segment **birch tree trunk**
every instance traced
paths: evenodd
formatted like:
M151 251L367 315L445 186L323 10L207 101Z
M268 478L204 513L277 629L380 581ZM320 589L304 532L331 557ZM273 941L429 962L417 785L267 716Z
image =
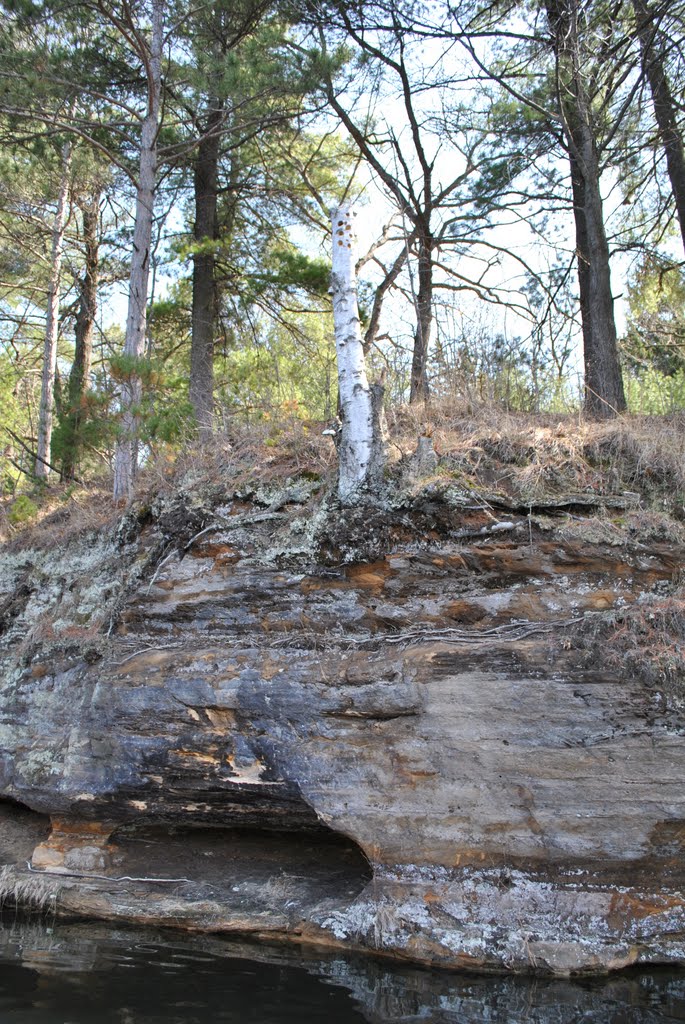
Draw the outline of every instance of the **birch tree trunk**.
M54 393L59 323L59 291L67 212L67 206L72 149L68 142L62 147L62 170L59 193L53 228L51 254L51 268L47 304L46 329L45 333L35 472L36 477L47 480L50 472L52 434L54 413Z
M132 369L122 384L120 404L121 410L120 436L115 450L113 495L115 502L125 501L130 497L138 459L138 418L137 411L142 395L141 377L135 372L135 362L144 355L155 190L157 163L157 141L160 123L162 80L161 76L163 40L164 0L152 0L152 32L150 45L145 61L148 95L147 112L142 124L139 169L134 226L133 249L130 272L128 306L124 353L129 358Z
M350 204L345 203L331 212L333 247L331 289L337 358L341 428L338 447L339 467L338 493L342 504L353 504L364 491L374 491L380 486L383 466L383 451L379 420L382 389L370 387L367 378L357 296L356 269L356 240L353 228Z

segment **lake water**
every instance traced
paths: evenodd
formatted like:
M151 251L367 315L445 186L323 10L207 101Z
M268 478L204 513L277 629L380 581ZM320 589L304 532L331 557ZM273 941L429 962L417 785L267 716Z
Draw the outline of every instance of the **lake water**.
M685 1021L685 971L663 970L623 973L607 979L564 981L476 976L395 966L377 959L319 955L276 946L259 946L209 937L115 929L96 924L70 925L19 922L10 919L0 922L0 1024L261 1024L344 1024L400 1022L409 1024L620 1024Z

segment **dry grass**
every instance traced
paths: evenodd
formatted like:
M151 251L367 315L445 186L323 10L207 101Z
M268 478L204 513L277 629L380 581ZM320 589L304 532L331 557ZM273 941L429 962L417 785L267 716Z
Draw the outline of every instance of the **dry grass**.
M398 476L416 448L419 435L431 434L438 458L437 477L465 476L471 485L480 489L498 488L514 496L530 497L572 492L619 493L633 490L649 500L660 496L675 505L685 502L685 415L671 418L626 417L607 423L583 422L576 417L506 413L495 408L460 409L447 402L414 407L402 406L388 413L388 457L390 477ZM286 419L280 423L235 428L230 436L219 436L207 448L188 448L165 465L155 464L141 475L140 488L219 487L229 492L250 491L305 474L321 479L322 485L333 485L337 458L332 440L322 434L325 424Z
M64 484L55 484L34 495L37 513L29 522L21 524L11 523L12 498L0 501L0 542L7 544L9 550L25 547L52 548L64 545L73 537L104 528L109 522L113 528L118 514L111 501L110 482L100 479L77 489Z
M37 874L29 876L18 873L10 866L0 869L0 911L4 909L19 909L42 914L50 914L55 912L59 895L59 885L55 877L49 878L41 877Z
M294 477L307 475L325 480L333 477L336 460L335 449L330 437L322 435L326 424L285 418L282 422L261 423L249 426L236 424L229 435L217 434L209 444L189 446L155 461L140 474L136 488L137 497L189 488L199 491L217 489L230 493L249 491Z
M431 431L442 470L465 474L477 486L492 486L517 497L530 498L570 491L606 494L632 490L648 498L663 496L682 506L685 495L685 417L623 417L607 423L580 422L577 417L504 413L496 408L465 413L441 405L425 409L403 408L394 415L392 424L393 442L405 454L420 432Z
M404 406L389 411L388 472L390 482L402 487L419 435L431 435L438 458L435 478L462 484L477 491L503 494L527 502L569 493L608 494L633 492L642 508L680 519L685 518L685 414L668 417L625 417L606 423L587 422L570 415L511 414L493 407L456 406L445 401L414 407ZM209 445L160 450L138 476L133 504L149 505L156 496L180 493L250 497L291 480L304 477L321 483L322 491L335 485L336 453L332 439L322 433L327 424L289 418L248 426L234 423L229 434L218 434ZM25 525L10 523L11 498L0 504L0 538L12 546L48 547L66 543L74 535L115 525L119 512L111 504L109 480L99 479L85 489L53 485L33 499L41 505L34 519Z

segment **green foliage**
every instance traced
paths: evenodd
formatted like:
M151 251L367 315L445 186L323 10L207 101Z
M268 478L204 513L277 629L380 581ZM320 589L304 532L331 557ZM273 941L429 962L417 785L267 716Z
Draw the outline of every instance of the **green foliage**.
M480 319L462 321L461 334L438 338L434 357L429 366L434 392L445 398L457 396L475 404L491 404L511 412L537 413L544 411L562 412L573 408L574 400L568 383L560 373L551 353L545 345L535 339L510 338L499 332L487 317Z
M26 494L20 494L14 499L9 508L7 515L8 520L12 526L24 526L31 522L37 515L39 511L38 505Z
M328 260L312 258L301 252L293 249L277 248L270 253L270 266L264 273L255 275L256 286L274 286L280 289L301 289L312 295L326 295L330 284L331 265Z
M138 358L124 355L121 351L113 351L109 360L109 380L100 385L102 406L98 421L106 433L107 438L113 439L118 428L116 411L112 407L112 399L117 385L136 379L140 381L142 392L140 404L135 411L139 419L139 435L142 443L153 449L157 446L178 443L188 435L193 416L192 409L188 400L188 371L190 324L190 282L184 280L177 283L162 300L155 302L151 308L148 321L154 355Z
M219 370L221 381L219 399L227 412L240 413L249 419L270 419L277 410L304 419L328 419L334 414L337 392L334 344L331 317L327 314L303 313L290 316L279 323L264 319L251 333L245 332L234 337L233 343L219 362Z
M0 211L0 272L4 285L4 299L13 305L24 301L28 294L39 306L47 289L49 269L50 229L53 213L53 205L59 186L59 155L49 145L42 154L28 153L18 150L9 150L0 157Z
M75 463L89 468L100 461L95 453L109 450L113 445L116 435L116 423L112 407L113 395L111 387L103 387L101 382L99 387L88 391L77 409L63 408L53 431L52 444L52 460L54 465L62 467Z
M654 257L642 259L629 285L626 332L620 343L625 372L625 389L629 408L632 412L647 414L665 414L685 408L685 273L681 267Z
M139 378L143 394L137 410L141 441L150 449L179 443L193 426L188 394L192 262L198 255L213 256L218 307L215 353L219 400L226 412L266 419L283 410L303 419L334 416L336 399L334 346L328 299L330 264L318 254L329 207L344 195L355 196L356 149L320 117L321 83L337 78L352 51L332 41L326 54L294 26L295 7L270 9L235 46L237 25L260 6L247 0L188 9L172 0L166 12L174 29L165 61L165 120L160 132L160 199L175 203L167 223L156 198L160 242L150 263L165 297L149 310L150 355L138 360L122 355L122 336L109 327L99 340L88 393L77 408L61 408L53 442L53 462L78 449L80 466L87 471L110 458L117 430L120 385ZM71 210L62 285L60 374L66 376L84 261L79 202L96 183L103 188L100 318L110 319L119 299L107 309L105 288L122 275L131 242L132 187L125 171L135 172L144 95L140 61L103 12L113 7L6 1L0 5L1 135L5 144L0 159L0 270L6 323L0 338L0 419L32 448L36 431L36 386L50 249L50 227L70 109L75 111ZM416 77L427 129L435 133L434 178L449 177L474 163L443 222L451 253L469 263L489 210L496 223L530 222L546 240L544 220L570 192L563 168L563 121L559 110L569 71L555 65L545 6L469 3L469 21L489 40L481 55L512 90L455 72L453 98ZM445 337L446 314L429 370L437 397L463 396L525 412L567 408L573 400L563 376L567 355L556 356L551 341L524 343L498 336L497 327L478 337ZM645 262L630 288L630 321L623 347L629 402L638 411L667 411L685 404L685 274L669 265ZM604 0L586 7L580 56L586 62L591 113L604 164L611 174L620 151L620 175L632 190L646 175L640 148L623 145L638 128L623 111L620 127L611 122L632 82L600 54L624 53L620 23ZM199 144L218 109L224 118L219 127L219 238L192 238L192 187ZM373 374L387 371L389 392L406 393L407 351L395 335L375 348ZM368 53L340 85L352 95L363 77L378 109L391 94ZM24 449L3 437L8 449L0 458L0 489L13 494L32 460ZM570 324L577 311L577 297L561 303L567 264L556 279L549 270L536 301L541 310L552 301ZM405 306L390 321L398 335L411 300L405 274L393 293ZM391 137L364 122L376 153L393 152ZM457 308L463 297L441 293L434 306ZM374 298L361 286L362 318ZM32 326L14 327L23 310ZM409 5L399 5L398 17L410 16Z
M303 82L307 91L314 91L320 88L321 83L329 79L334 79L338 71L351 60L352 48L345 44L340 44L330 48L327 53L316 47L310 48L300 56L300 66Z
M628 294L629 310L626 333L621 343L623 360L635 375L653 371L661 378L677 378L685 369L685 273L682 268L658 259L651 258L643 260L629 285Z
M32 422L36 412L39 393L39 379L36 372L36 362L40 353L23 344L15 350L11 345L0 342L0 436L0 494L13 494L22 479L33 477L33 462L26 449L21 446L14 435L21 438L30 435Z
M625 392L629 411L636 414L653 415L663 415L685 409L685 369L666 374L653 367L626 373L624 379Z
M158 390L153 394L148 395L141 405L141 440L152 447L158 443L173 445L185 440L189 436L193 418L193 409L188 399L184 395L185 381L178 379L172 382L166 381L162 395Z
M188 352L184 349L189 346L191 330L191 308L192 300L190 279L183 279L174 284L164 298L155 302L149 311L148 326L157 360L165 365L171 359L175 367L182 366L187 371Z
M139 357L128 355L122 352L111 356L109 366L111 378L119 384L138 379L142 382L143 388L150 389L157 387L161 380L159 362L151 357Z

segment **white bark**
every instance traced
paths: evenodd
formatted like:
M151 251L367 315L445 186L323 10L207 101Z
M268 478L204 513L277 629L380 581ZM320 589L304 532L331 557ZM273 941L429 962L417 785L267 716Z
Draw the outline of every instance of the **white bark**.
M131 360L140 359L145 353L146 326L157 160L157 143L161 112L164 0L152 0L152 34L146 62L148 97L147 112L142 124L139 169L134 226L133 249L130 273L127 320L124 353ZM114 502L125 501L130 497L138 460L137 411L143 393L140 379L134 369L122 385L120 402L121 414L120 434L114 457Z
M340 404L342 423L338 448L339 464L339 497L344 504L355 500L362 490L375 487L382 470L382 448L378 427L378 411L375 407L374 395L367 379L357 296L356 267L356 239L353 226L353 214L349 203L345 203L331 212L333 245L331 289L336 347Z
M62 170L59 193L52 234L51 265L47 304L46 329L45 333L35 472L36 477L47 479L50 472L52 434L54 410L54 390L56 367L59 320L59 290L67 213L70 169L71 165L71 144L65 143L62 150Z

